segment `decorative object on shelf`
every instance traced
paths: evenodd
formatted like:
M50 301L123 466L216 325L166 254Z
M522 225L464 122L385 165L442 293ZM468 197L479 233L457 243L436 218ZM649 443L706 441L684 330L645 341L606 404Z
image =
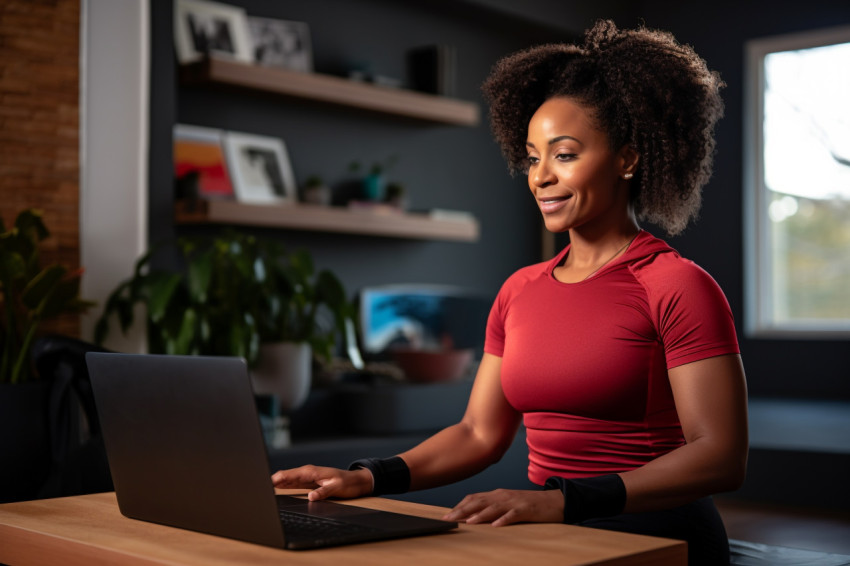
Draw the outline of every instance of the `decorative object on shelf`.
M364 61L350 63L347 75L349 80L360 83L370 83L380 87L399 88L403 88L403 81L397 78L376 73L372 69L372 62Z
M0 448L4 463L0 468L0 503L34 498L50 472L51 456L47 411L50 380L42 376L36 376L31 364L33 346L43 323L66 313L80 313L94 304L79 297L80 270L71 270L59 264L42 265L40 259L40 245L49 235L40 210L27 208L18 214L12 227L7 229L0 218L0 310L2 317L0 324Z
M0 361L0 383L18 384L26 382L32 377L29 362L30 348L43 323L66 313L81 313L94 304L79 297L79 288L82 269L71 270L61 264L41 265L39 246L50 234L44 223L42 210L28 208L17 215L14 225L8 231L0 218L0 310L3 314L3 320L0 324L0 342L2 346L2 357Z
M408 207L405 188L400 182L392 182L387 184L385 194L384 201L389 205L401 211L405 211Z
M362 178L362 184L363 196L366 200L375 202L383 200L385 185L385 179L382 173L371 172Z
M444 96L456 96L457 58L456 49L452 46L440 44L419 47L407 51L407 61L410 87L417 91Z
M313 68L311 36L308 24L302 22L250 16L247 19L252 41L254 61L259 64L303 72L312 72Z
M223 134L228 166L231 173L237 199L242 202L253 203L271 203L280 204L297 201L295 181L285 142L278 138L228 131Z
M174 128L173 138L174 171L178 192L183 197L191 200L199 199L233 198L234 192L223 148L223 130L183 124L177 124Z
M248 63L253 61L250 34L245 10L232 5L204 0L174 0L174 40L178 61L182 64L196 61L208 56L223 57Z
M383 201L385 196L386 179L385 174L397 161L398 157L393 155L383 162L374 162L367 172L362 172L362 165L359 161L355 161L350 164L349 170L354 173L363 175L361 178L362 196L365 200L375 202Z
M394 348L390 350L391 357L401 368L406 378L411 381L432 383L457 380L467 375L475 354L472 349L453 349L427 350L408 348Z
M261 342L308 342L316 355L323 358L331 356L338 337L346 338L346 321L354 317L354 307L347 299L343 285L330 270L315 271L310 254L304 250L288 253L279 242L261 239L233 230L227 230L215 237L183 237L153 248L137 261L133 275L121 283L110 295L95 330L95 341L101 345L108 334L111 317L117 316L122 330L127 331L134 322L134 308L139 304L147 306L146 318L151 353L242 356L255 368L258 362ZM160 254L176 252L180 257L180 269L155 269Z
M316 175L311 175L305 182L302 192L302 201L306 203L325 206L330 206L332 201L332 190L324 182L320 176Z

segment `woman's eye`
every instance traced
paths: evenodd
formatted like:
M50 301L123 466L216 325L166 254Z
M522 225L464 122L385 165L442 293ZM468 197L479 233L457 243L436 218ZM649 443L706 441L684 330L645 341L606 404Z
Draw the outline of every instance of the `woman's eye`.
M527 165L533 165L539 162L539 158L538 158L534 156L527 156L526 161Z
M567 161L575 158L577 154L571 153L560 153L556 155L556 159L563 161Z

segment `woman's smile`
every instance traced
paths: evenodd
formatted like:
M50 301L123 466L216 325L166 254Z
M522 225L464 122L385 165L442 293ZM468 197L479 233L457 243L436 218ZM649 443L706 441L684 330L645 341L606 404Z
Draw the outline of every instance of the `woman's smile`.
M572 195L566 195L560 197L550 196L538 198L539 208L543 214L551 214L560 211L572 197Z

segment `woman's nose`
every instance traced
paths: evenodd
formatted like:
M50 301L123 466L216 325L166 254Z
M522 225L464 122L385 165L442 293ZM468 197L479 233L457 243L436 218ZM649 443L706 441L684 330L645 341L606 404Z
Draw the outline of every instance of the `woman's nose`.
M541 160L533 170L531 180L535 187L545 187L550 185L556 183L557 179L552 169L547 165L545 161Z

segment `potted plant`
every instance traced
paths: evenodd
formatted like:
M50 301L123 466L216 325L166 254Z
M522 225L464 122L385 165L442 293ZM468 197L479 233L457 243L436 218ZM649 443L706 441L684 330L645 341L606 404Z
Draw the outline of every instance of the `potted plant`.
M369 201L379 202L384 199L385 183L385 173L394 165L397 160L397 156L391 156L384 162L375 162L363 175L361 182L363 194L364 198ZM361 173L361 163L357 161L350 163L349 170L353 173Z
M302 191L302 201L306 203L325 206L330 206L332 199L332 193L330 188L326 185L321 177L317 175L310 175L305 182Z
M71 270L60 264L41 265L39 245L50 235L39 209L27 209L17 215L14 225L8 230L0 218L0 310L3 318L0 324L0 342L2 349L0 356L0 451L7 462L15 464L0 466L0 502L32 498L46 477L50 460L46 410L47 380L37 379L30 362L31 348L44 323L65 313L80 313L93 304L79 297L81 270Z
M116 317L124 333L134 324L136 305L145 305L149 348L152 353L170 354L229 355L245 357L252 365L256 362L259 346L254 287L256 278L254 274L258 245L256 239L231 231L218 238L181 238L154 246L136 262L133 274L118 285L108 297L104 310L95 327L95 342L102 345L109 332L111 318ZM179 265L174 268L157 267L168 254L176 254Z
M262 239L228 229L222 235L212 238L184 237L156 247L140 258L131 277L121 283L109 296L103 314L97 323L95 339L100 345L108 335L110 318L116 316L124 332L133 324L135 307L140 304L146 305L149 343L152 353L242 356L247 360L254 373L266 376L283 362L269 359L272 348L260 347L268 343L302 344L297 355L309 362L314 355L326 359L331 357L337 337L345 336L346 322L354 316L354 307L347 299L343 285L330 270L315 271L311 255L305 251L288 253L280 243ZM178 269L154 268L157 255L176 249L181 263ZM269 393L270 384L254 380L259 393ZM298 397L301 402L306 392L302 384ZM298 404L290 399L283 399L284 404ZM306 380L310 379L308 366Z
M316 271L311 255L305 249L288 254L278 242L266 242L264 248L266 276L260 283L260 307L257 314L261 344L261 350L254 376L255 390L259 393L272 393L277 395L282 409L295 409L303 403L310 388L311 380L311 361L314 355L320 360L329 361L340 335L352 347L353 339L347 329L355 315L355 310L338 278L329 270ZM298 380L290 376L302 376Z
M0 362L0 383L18 384L27 382L33 377L29 361L30 348L43 322L55 318L64 313L77 313L83 311L93 304L79 297L81 269L71 271L63 265L55 264L44 266L40 264L39 244L49 236L41 210L29 209L21 212L17 217L14 226L7 231L0 218L0 309L3 313L3 322L0 326L0 341L4 345Z

